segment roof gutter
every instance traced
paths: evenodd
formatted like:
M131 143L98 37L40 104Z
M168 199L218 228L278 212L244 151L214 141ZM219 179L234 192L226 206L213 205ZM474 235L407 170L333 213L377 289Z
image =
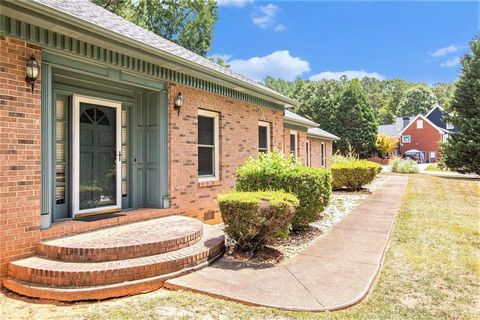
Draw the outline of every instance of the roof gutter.
M186 65L188 67L198 70L211 76L231 83L234 85L246 88L254 92L260 93L272 99L276 102L282 102L286 108L290 105L297 105L296 101L280 94L259 88L247 82L225 75L222 73L203 66L172 54L150 46L136 40L125 37L106 29L70 15L54 8L49 7L34 1L20 1L4 0L7 2L29 9L34 9L38 12L48 16L53 16L60 21L69 23L75 26L81 26L90 32L101 35L112 40L120 42L127 43L134 48L143 50L152 54L161 56L180 64Z

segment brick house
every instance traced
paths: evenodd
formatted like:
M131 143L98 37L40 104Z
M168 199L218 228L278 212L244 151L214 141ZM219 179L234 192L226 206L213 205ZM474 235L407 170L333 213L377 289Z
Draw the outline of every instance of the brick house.
M270 149L289 150L287 130L297 130L295 151L302 160L308 147L311 165L326 165L334 137L318 129L310 131L316 124L306 119L293 121L284 116L285 107L296 106L295 101L212 62L131 23L87 1L45 0L24 1L2 0L0 14L0 180L0 280L8 274L28 283L36 273L42 282L64 263L60 261L52 266L50 270L36 269L32 266L8 264L13 260L47 252L41 249L45 241L67 235L79 234L111 226L175 215L191 217L212 224L221 220L215 199L217 194L234 189L236 168L248 158ZM68 298L53 296L39 287L25 286L18 282L10 282L9 288L27 295L63 300ZM193 252L193 257L209 257L223 248L223 242L209 252ZM37 79L26 77L26 64L34 70L35 64L39 67ZM97 292L106 292L106 288L97 288L83 297L98 298ZM192 241L197 233L193 232L181 239ZM40 284L65 283L57 278ZM61 272L65 279L81 277ZM126 294L123 288L116 295ZM144 272L153 268L142 266ZM101 214L104 219L94 219ZM103 279L112 275L98 276Z
M330 164L333 147L333 142L339 139L338 137L322 129L318 128L318 124L306 118L300 116L288 110L285 110L284 125L284 142L283 146L285 155L291 154L297 157L304 164L308 166L319 167L326 167Z
M409 124L405 126L399 134L400 139L399 150L401 155L409 154L414 155L418 155L420 162L425 162L432 163L437 161L440 157L440 143L447 139L451 131L440 127L435 124L426 116L419 114L411 120Z

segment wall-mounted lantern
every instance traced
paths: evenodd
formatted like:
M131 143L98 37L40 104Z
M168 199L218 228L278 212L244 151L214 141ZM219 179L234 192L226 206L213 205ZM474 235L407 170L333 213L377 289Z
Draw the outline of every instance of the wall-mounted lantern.
M184 101L184 99L181 93L179 92L175 98L174 101L174 108L178 113L179 116L180 110L182 108Z
M26 70L26 76L25 81L30 84L31 84L32 90L32 94L34 91L34 85L39 75L39 65L36 60L33 54L31 56L27 63L26 62L26 67L25 72Z

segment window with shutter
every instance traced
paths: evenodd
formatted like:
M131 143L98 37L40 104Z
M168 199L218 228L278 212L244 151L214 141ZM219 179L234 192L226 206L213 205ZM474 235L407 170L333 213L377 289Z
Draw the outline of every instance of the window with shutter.
M297 132L295 131L290 131L290 151L289 149L290 154L294 156L296 159L297 155Z
M213 180L218 179L219 162L218 161L218 134L219 130L218 121L218 113L208 111L200 110L198 112L198 172L199 180Z

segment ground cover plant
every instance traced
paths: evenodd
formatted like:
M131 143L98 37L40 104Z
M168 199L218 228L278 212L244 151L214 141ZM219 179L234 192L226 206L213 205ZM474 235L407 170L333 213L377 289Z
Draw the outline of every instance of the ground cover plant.
M392 172L404 174L410 174L419 173L419 170L418 165L414 160L408 159L403 159L396 157L391 163L391 168Z

